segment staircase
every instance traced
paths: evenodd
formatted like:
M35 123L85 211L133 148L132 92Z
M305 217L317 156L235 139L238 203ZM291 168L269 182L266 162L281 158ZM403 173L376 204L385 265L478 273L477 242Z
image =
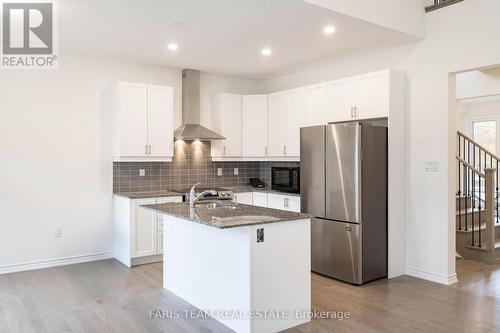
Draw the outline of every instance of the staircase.
M499 191L498 180L500 158L495 155L466 135L457 131L457 181L456 204L456 250L463 258L476 260L488 263L500 262L500 239Z
M447 6L458 3L464 1L462 0L425 0L424 2L425 10L426 12L430 12Z

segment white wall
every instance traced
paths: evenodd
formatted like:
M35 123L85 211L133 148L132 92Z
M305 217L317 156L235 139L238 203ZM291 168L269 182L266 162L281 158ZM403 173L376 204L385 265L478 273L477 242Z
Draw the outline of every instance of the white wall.
M111 199L112 187L109 167L101 174L100 143L100 92L114 80L123 80L173 86L175 90L175 120L178 125L181 121L181 99L182 79L180 70L101 60L94 58L60 54L58 70L3 70L0 76L1 105L0 114L0 149L2 156L0 167L0 273L32 267L23 267L19 264L95 254L106 256L112 250ZM255 82L221 77L214 75L203 75L202 90L205 94L221 90L254 88ZM63 226L63 238L54 238L54 229L58 226ZM211 107L211 101L205 97L202 101L202 108L208 111Z
M496 95L500 95L500 68L492 68L479 71L471 71L458 74L456 78L457 89L456 94L457 99L465 99Z
M408 181L409 191L408 196L406 234L406 270L408 274L443 283L452 283L455 279L455 239L454 192L455 176L454 172L455 112L450 113L456 92L448 90L455 79L449 77L449 73L495 65L500 63L500 27L497 22L500 9L500 1L492 0L476 1L466 1L426 14L426 40L317 67L265 81L264 88L268 92L344 77L389 67L405 71L408 75L409 83L408 105L409 109L408 148ZM425 161L439 161L440 172L424 172Z
M422 0L372 0L368 1L364 0L304 0L307 2L336 11L343 14L351 16L415 36L420 37L424 37L425 33L424 22L424 5Z
M466 103L460 103L458 122L458 129L464 133L468 135L472 135L471 128L471 122L475 120L496 120L500 127L500 99L495 101L482 102ZM496 145L500 147L500 142Z

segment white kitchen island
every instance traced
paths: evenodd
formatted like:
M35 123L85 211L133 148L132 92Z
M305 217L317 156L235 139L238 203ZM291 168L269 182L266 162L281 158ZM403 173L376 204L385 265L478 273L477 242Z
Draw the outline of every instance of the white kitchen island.
M164 214L164 277L163 286L215 319L237 332L276 332L308 322L311 305L310 251L310 221L308 216L296 213L239 204L220 205L213 208L210 204L200 203L192 210L187 203L168 203L145 206Z

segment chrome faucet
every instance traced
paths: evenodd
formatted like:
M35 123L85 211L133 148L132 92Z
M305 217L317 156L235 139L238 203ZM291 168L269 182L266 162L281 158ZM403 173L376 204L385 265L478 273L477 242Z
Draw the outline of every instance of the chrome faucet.
M208 190L201 192L197 197L195 194L195 187L200 184L202 183L200 182L199 182L192 186L192 187L190 191L190 197L189 204L190 202L190 207L193 208L195 207L197 201L201 199L206 195L209 194L213 195L217 195L217 191L213 190Z

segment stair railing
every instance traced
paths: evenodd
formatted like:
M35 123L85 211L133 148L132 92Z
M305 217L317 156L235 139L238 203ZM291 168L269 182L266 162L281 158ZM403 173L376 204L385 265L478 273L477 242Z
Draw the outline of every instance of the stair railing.
M485 169L490 168L495 169L494 205L495 211L495 218L496 223L499 223L499 168L500 158L486 148L475 141L462 132L457 131L457 153L458 157L465 161L479 171L484 173ZM476 207L482 202L484 207L484 192L479 192L472 198ZM459 175L459 179L464 181L467 174L463 173ZM475 185L476 189L478 184L470 184ZM469 192L471 192L471 188L469 188Z
M457 203L458 213L458 230L470 231L469 244L470 247L475 247L494 252L495 248L495 222L494 224L495 199L494 194L496 169L487 168L482 172L466 161L458 156L456 156L458 169L458 185L457 198L459 198ZM483 200L477 201L472 200L477 196L477 192L484 193ZM471 203L469 208L467 203L470 197ZM484 237L482 232L484 228ZM484 219L485 223L481 223Z

